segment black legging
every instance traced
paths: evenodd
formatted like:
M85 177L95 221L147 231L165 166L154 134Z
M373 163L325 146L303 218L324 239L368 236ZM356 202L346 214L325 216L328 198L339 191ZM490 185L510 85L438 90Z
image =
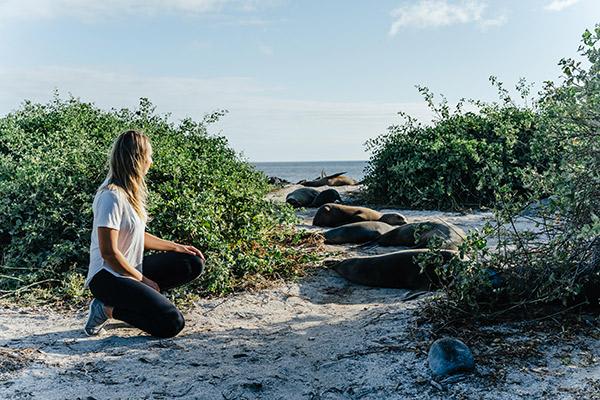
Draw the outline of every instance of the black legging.
M112 312L113 318L124 321L154 336L165 338L176 336L183 328L185 323L182 313L167 298L154 289L139 281L124 277L118 277L104 269L96 273L88 285L94 297L106 305L114 307ZM166 252L143 257L143 275L157 283L161 291L180 286L191 281L200 275L205 264L199 257L184 253Z

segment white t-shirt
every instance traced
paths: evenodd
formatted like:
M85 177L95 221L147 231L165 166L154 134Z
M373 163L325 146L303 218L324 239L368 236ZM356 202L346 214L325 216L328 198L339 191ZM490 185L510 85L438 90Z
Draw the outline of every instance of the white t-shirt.
M123 276L132 277L128 275L123 275L113 270L101 255L98 240L98 227L106 227L118 230L118 248L130 265L142 272L142 267L144 247L144 241L145 223L137 214L127 199L126 195L122 191L103 188L96 195L93 202L93 226L91 238L89 267L85 284L86 288L95 274L104 269L116 276ZM107 185L105 180L101 187Z

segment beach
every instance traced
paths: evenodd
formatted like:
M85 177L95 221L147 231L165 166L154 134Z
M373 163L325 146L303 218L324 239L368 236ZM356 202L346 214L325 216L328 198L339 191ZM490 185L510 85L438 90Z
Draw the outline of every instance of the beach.
M471 346L476 362L476 372L446 381L432 378L427 365L427 349L439 335L420 319L420 312L431 295L413 297L409 290L372 288L351 284L329 269L316 267L295 282L275 282L270 288L234 294L223 298L202 299L185 312L186 326L178 337L161 340L149 337L122 323L112 323L100 337L86 337L82 330L87 310L54 310L47 307L27 308L4 304L0 316L0 398L81 399L391 399L419 398L424 399L467 398L500 399L528 398L593 399L600 393L600 330L596 319L583 319L580 327L561 329L550 321L500 324L460 333L460 339ZM441 217L467 230L479 228L491 214L482 212L470 214L398 210L414 221ZM298 229L320 230L310 225L314 209L300 209ZM327 246L333 258L342 258L361 252L346 246ZM282 201L296 186L290 186L270 193L271 200ZM360 186L339 187L343 200L350 201Z

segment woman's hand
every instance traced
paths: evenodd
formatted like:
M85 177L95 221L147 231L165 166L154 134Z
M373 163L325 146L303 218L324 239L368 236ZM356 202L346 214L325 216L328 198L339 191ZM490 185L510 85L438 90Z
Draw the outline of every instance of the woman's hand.
M187 245L175 244L175 250L173 251L177 252L189 254L194 255L200 257L205 262L205 258L201 251L194 247L195 246Z
M160 292L160 289L158 284L154 281L150 279L145 276L143 276L141 282L154 289L158 292Z

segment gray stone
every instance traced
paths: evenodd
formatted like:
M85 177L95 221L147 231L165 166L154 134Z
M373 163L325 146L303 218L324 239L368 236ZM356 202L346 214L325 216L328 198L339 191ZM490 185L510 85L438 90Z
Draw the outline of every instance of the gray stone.
M282 186L292 183L282 178L271 176L269 177L268 178L268 183L272 185L278 186Z
M454 374L460 372L469 372L474 370L475 366L473 355L468 347L461 341L457 339L448 337L436 340L431 347L428 354L428 360L429 366L434 376L445 376Z
M528 205L522 210L520 214L521 216L536 217L549 213L557 204L558 200L558 196L549 196L549 197L541 199L537 201L533 202Z

